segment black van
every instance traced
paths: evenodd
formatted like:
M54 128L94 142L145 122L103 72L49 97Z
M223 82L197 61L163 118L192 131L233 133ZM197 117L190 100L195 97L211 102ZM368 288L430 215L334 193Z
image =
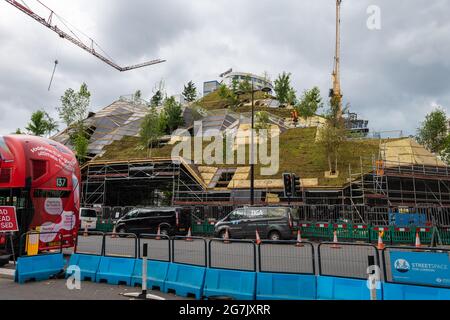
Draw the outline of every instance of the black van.
M294 238L295 234L296 222L293 216L293 209L285 207L246 207L240 208L233 211L215 225L215 237L224 237L227 229L230 238L239 239L248 238L255 239L256 229L262 239L279 240L284 239L289 240Z
M118 233L151 234L156 234L159 226L161 235L186 235L190 226L190 208L166 207L155 207L153 208L137 208L130 211L116 222L115 226Z

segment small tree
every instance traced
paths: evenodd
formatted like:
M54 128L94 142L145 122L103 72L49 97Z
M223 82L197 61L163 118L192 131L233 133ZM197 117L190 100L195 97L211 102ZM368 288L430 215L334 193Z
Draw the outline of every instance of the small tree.
M246 93L251 92L252 88L252 85L250 76L246 75L243 80L239 83L238 88L241 91Z
M67 89L61 99L62 107L57 108L60 117L67 126L72 128L73 130L70 134L71 141L74 146L74 148L77 157L80 163L83 163L86 159L89 141L86 135L86 131L84 125L84 120L87 116L88 108L89 107L91 94L88 89L87 85L84 82L77 93L71 88Z
M152 106L142 121L139 133L141 145L148 150L148 157L151 157L151 152L154 146L159 140L164 133L163 128L164 124L161 122L163 118L157 112L155 106Z
M294 102L295 98L295 90L291 87L291 83L290 79L291 75L290 73L283 72L275 81L275 83L274 90L277 98L281 105L285 105L286 103L290 103Z
M445 111L440 108L436 108L435 110L428 114L418 130L417 134L417 138L418 142L422 144L429 150L434 153L440 153L443 149L448 135L448 131L447 126L448 122Z
M27 131L31 134L37 136L43 136L47 133L49 128L49 124L46 117L46 112L41 110L38 110L32 114L31 119L26 128Z
M152 106L157 107L161 105L164 99L165 93L165 85L163 80L162 80L154 87L153 92L154 93L152 97L150 102L150 106Z
M19 135L23 134L22 130L19 128L18 127L14 133L15 134Z
M90 98L91 94L88 89L87 85L84 82L77 93L72 88L67 89L61 99L62 106L57 108L60 117L66 125L68 127L75 122L78 124L86 118L88 109L90 102Z
M139 103L141 102L142 94L141 90L137 90L133 95L133 102L135 103Z
M325 126L320 129L319 136L319 143L323 146L325 154L327 155L327 158L330 172L335 173L338 171L338 167L339 157L340 150L347 137L347 131L345 126L344 119L340 116L339 109L339 100L331 97L330 104L330 108L328 112L325 116L327 120ZM334 167L332 164L334 160Z
M195 84L191 81L189 81L187 85L184 86L184 90L182 94L185 100L189 103L190 103L196 100L197 96L197 90Z
M176 102L175 98L173 96L171 97L166 99L164 103L164 113L167 119L167 125L169 132L170 133L177 129L180 126L184 124L184 120L182 114L182 108L180 103Z
M222 84L219 88L218 93L220 98L224 99L231 108L235 108L238 106L239 102L239 98L236 94L235 91L231 90L224 84Z
M270 125L269 113L265 111L260 111L256 113L256 121L255 128L258 130L263 129L267 129L271 126Z
M45 113L47 124L47 132L46 132L49 137L53 134L52 133L57 131L59 126L56 120L49 116L49 115L46 111Z
M319 87L315 87L310 90L304 91L302 96L299 102L296 106L296 110L298 111L299 116L306 120L308 118L313 116L317 113L318 109L323 107L322 100Z
M448 165L450 165L450 133L444 140L440 154L442 161L443 161Z

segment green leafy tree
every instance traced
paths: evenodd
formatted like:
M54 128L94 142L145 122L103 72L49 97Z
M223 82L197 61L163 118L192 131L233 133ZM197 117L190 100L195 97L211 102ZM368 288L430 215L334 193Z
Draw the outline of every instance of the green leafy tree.
M89 107L91 94L88 89L87 85L83 83L80 88L78 92L76 92L70 88L65 91L64 95L60 98L62 105L56 109L59 113L59 116L68 127L77 121L77 125L85 119L87 115L88 107Z
M250 76L246 75L243 80L239 83L238 88L241 91L246 93L251 92L252 88L252 85Z
M184 86L184 90L182 94L185 100L189 103L190 103L196 100L197 96L197 90L195 84L191 81L189 81L187 85Z
M421 125L417 133L417 138L418 142L425 146L429 150L434 153L438 154L444 149L446 141L448 137L448 130L447 128L448 122L445 111L440 108L437 108L426 116L425 121Z
M48 114L45 111L39 110L32 114L31 119L26 128L27 131L31 134L37 136L44 136L45 134L49 134L55 130L55 125L57 128L57 126L53 119L50 118Z
M142 98L142 94L141 90L137 90L133 95L133 101L136 103L140 103L140 102Z
M83 163L86 159L89 141L86 135L86 131L84 125L84 121L87 116L91 94L86 84L84 82L77 93L71 88L67 89L61 99L62 107L57 108L60 117L67 126L72 128L70 135L71 141L74 146L74 148L77 157L80 163Z
M152 106L157 107L161 105L164 99L165 95L165 85L163 80L161 80L155 87L153 90L153 96L151 97L150 106Z
M448 165L450 165L450 134L448 134L446 138L445 137L442 147L442 151L441 149L440 155L443 161Z
M47 136L51 136L53 132L55 132L58 130L59 126L56 120L49 116L49 115L46 111L45 113L47 124L47 132L45 132L49 135Z
M317 86L309 90L304 91L302 96L299 102L296 106L296 110L297 110L300 117L306 119L313 116L317 113L318 109L323 107L322 98L320 92L320 90Z
M288 103L293 103L295 100L295 91L292 87L290 78L292 74L284 72L278 76L274 83L275 84L274 89L276 96L277 100L279 101L281 105L284 105Z
M255 128L258 130L263 129L267 129L271 126L270 125L269 113L265 111L260 111L255 114Z
M320 129L318 142L323 146L328 162L330 172L335 173L338 171L338 166L340 155L340 151L347 138L347 131L345 125L344 119L340 116L339 107L339 100L335 98L330 98L330 107L328 111L325 115L327 121L325 125Z
M151 152L154 146L158 143L159 139L163 136L164 132L165 123L161 123L165 120L160 114L159 116L155 106L152 106L142 121L139 133L141 146L147 149L148 153L148 157L151 157Z
M23 134L22 130L19 128L18 127L14 133L15 134L19 135Z
M231 89L233 92L237 92L239 88L239 82L237 78L235 77L233 77L231 84Z
M234 91L229 88L225 84L221 84L223 85L220 85L218 92L220 98L226 100L227 104L232 108L236 108L239 104L239 98Z
M180 126L184 124L184 120L182 114L182 109L181 104L177 102L173 96L169 98L167 98L164 102L164 113L166 117L167 121L167 127L170 133L177 129Z

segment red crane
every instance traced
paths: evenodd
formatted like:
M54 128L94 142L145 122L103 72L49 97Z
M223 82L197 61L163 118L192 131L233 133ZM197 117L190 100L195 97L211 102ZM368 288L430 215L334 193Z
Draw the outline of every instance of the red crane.
M150 61L130 66L122 67L117 64L110 59L99 53L95 51L94 45L98 46L93 39L90 39L91 43L90 46L84 43L78 38L74 32L69 29L73 36L62 30L52 23L53 16L57 16L61 21L61 18L55 14L55 12L46 6L38 0L37 1L48 10L50 11L48 19L45 19L34 12L30 8L25 5L18 2L14 0L5 0L5 1L34 19L43 25L50 29L56 33L62 38L68 40L79 47L88 52L109 65L114 68L121 72L127 71L152 65L167 61L159 59ZM55 62L55 68L57 63Z

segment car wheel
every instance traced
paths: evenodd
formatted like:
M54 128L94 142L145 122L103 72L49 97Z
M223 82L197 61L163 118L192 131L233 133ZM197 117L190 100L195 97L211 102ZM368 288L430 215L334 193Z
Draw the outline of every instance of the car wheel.
M281 236L279 232L277 231L271 231L268 236L269 240L274 241L279 241L281 238Z
M160 231L160 235L165 236L169 236L169 230L165 228L161 228Z

